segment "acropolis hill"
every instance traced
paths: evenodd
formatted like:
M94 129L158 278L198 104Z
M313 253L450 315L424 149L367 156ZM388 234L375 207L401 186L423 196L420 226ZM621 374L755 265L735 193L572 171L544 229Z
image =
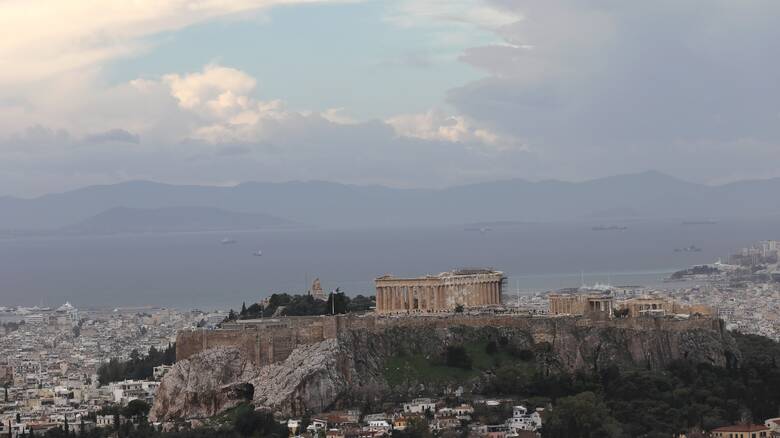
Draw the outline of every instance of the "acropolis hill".
M422 383L426 394L447 390L428 382L407 382L402 386L391 386L386 375L386 362L397 355L421 353L431 357L442 354L448 345L477 345L492 340L504 339L513 348L534 351L536 366L550 372L596 371L613 366L623 369L661 369L678 358L718 366L738 366L741 354L732 337L717 319L699 317L682 320L648 317L613 319L596 319L580 316L537 317L513 315L441 315L422 317L388 317L369 314L274 319L234 324L220 330L181 331L177 341L177 363L163 380L152 413L156 420L203 417L214 415L250 397L255 405L268 407L284 415L294 415L390 397L396 394L418 391ZM478 381L454 382L469 390L480 387Z
M350 330L361 330L372 333L380 333L392 327L426 326L433 328L444 328L455 325L478 327L507 327L520 328L531 334L535 342L550 342L550 327L558 320L541 317L529 318L518 315L500 315L504 276L502 272L488 269L461 269L417 278L402 278L386 275L376 278L376 312L359 315L323 317L289 317L232 321L223 324L219 330L205 330L179 333L177 340L177 360L185 359L199 352L218 347L237 347L256 365L267 365L285 360L296 347L333 339ZM717 322L705 318L690 320L686 323L670 320L655 320L651 323L633 319L626 321L612 321L613 297L607 293L550 294L550 314L589 316L577 320L580 327L609 326L628 328L650 324L650 328L664 327L668 330L681 330L717 327ZM455 309L476 310L480 315L458 316ZM313 288L322 292L316 279ZM664 304L656 300L652 308ZM628 312L633 318L640 312ZM632 299L630 309L637 307ZM700 309L699 314L711 314Z
M177 337L176 348L177 362L209 349L221 347L232 347L240 349L243 355L257 367L284 361L295 348L337 338L354 331L376 335L395 329L409 328L434 330L460 326L476 328L487 327L518 330L527 334L534 343L549 343L554 346L556 341L561 341L556 336L561 327L583 331L611 329L638 333L658 332L668 335L699 330L722 334L723 330L719 319L699 318L683 320L662 318L594 319L586 317L535 317L515 315L442 315L430 317L383 317L372 313L358 316L348 315L301 317L287 317L240 321L224 324L222 329L186 331L180 332ZM632 348L631 362L643 363L646 353L645 348ZM670 351L670 357L660 359L654 365L660 365L679 357L678 352ZM565 368L572 371L582 365L576 360L565 362ZM711 362L721 365L725 363L725 358L712 358Z
M529 351L536 368L548 373L569 373L580 370L597 372L608 367L660 369L679 359L719 366L738 366L742 355L721 321L696 310L685 318L666 316L659 312L678 309L665 301L632 303L625 317L613 317L613 301L607 294L589 293L572 300L569 296L552 295L557 315L546 316L510 313L501 304L502 272L487 270L463 270L416 278L379 277L377 281L377 312L326 316L284 317L229 321L216 330L180 331L176 345L177 363L163 381L151 415L157 420L210 417L250 397L255 406L265 406L284 415L297 415L360 402L376 402L399 393L420 391L435 393L448 390L429 382L406 381L401 387L387 379L387 363L400 355L423 354L426 358L440 357L449 346L478 345L499 341L515 351ZM480 388L480 381L452 382L465 388Z

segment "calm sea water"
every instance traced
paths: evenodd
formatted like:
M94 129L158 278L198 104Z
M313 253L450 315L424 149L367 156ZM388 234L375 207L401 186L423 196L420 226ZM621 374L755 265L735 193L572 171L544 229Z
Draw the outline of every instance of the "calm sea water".
M242 301L252 302L276 291L304 292L313 279L318 276L326 290L338 287L350 294L372 293L372 279L386 273L408 276L435 273L460 267L493 267L508 273L510 288L528 292L578 286L583 271L587 283L610 281L614 284L659 284L670 272L697 263L712 262L735 249L761 239L780 238L780 224L774 219L746 221L722 221L714 225L686 226L677 221L628 223L625 231L592 231L593 224L533 224L496 227L488 232L465 231L462 227L338 230L308 229L218 233L203 233L70 237L33 237L0 239L0 305L57 305L67 300L82 308L154 305L187 308L214 308L239 307ZM702 252L674 252L674 247L701 246ZM236 240L235 244L224 245L219 242L227 236ZM262 250L262 257L252 254Z

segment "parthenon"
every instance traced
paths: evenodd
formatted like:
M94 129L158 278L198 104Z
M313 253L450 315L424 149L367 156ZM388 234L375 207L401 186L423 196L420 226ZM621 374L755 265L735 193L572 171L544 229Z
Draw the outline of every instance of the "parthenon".
M502 283L504 278L503 272L484 269L464 269L416 278L400 278L386 275L376 279L377 314L408 313L450 312L460 304L465 308L480 307L501 304Z

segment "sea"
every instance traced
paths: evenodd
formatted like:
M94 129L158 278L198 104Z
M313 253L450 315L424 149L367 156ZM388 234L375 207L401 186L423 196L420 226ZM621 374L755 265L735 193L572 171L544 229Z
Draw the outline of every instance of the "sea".
M669 287L663 280L676 270L725 258L735 250L764 239L780 239L780 222L777 218L720 220L716 223L691 225L676 220L636 221L620 222L626 229L596 230L592 227L611 223L504 223L483 225L478 228L456 225L407 228L381 228L337 229L303 228L248 231L85 236L33 236L0 238L0 306L57 306L67 301L82 309L146 306L209 310L235 308L257 301L275 292L304 293L316 277L327 291L338 288L350 295L373 294L373 279L380 275L417 276L465 267L490 267L504 272L508 278L507 290L527 294L597 283ZM674 250L694 245L701 252ZM223 244L222 239L233 239L235 243Z

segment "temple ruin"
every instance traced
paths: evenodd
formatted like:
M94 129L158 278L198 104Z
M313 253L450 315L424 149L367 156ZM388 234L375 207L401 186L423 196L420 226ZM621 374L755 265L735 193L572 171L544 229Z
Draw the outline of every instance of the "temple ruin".
M502 272L486 269L463 269L415 278L400 278L387 275L375 279L376 289L376 311L380 314L450 312L460 304L465 308L483 307L501 304L502 285L505 277Z

